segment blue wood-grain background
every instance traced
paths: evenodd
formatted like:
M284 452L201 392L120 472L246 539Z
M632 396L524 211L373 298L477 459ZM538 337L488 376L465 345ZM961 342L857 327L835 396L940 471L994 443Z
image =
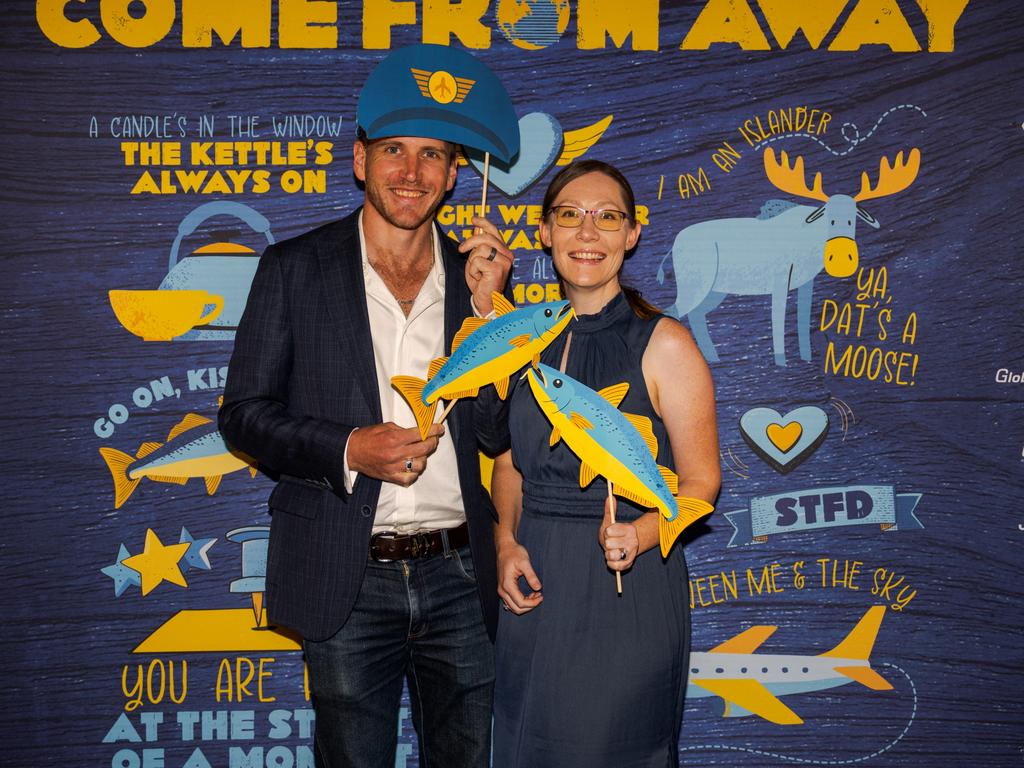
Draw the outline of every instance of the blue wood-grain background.
M681 740L684 764L713 766L840 765L914 766L1019 765L1022 749L1021 491L1024 456L1021 223L1024 100L1019 2L972 0L956 26L954 52L895 54L882 45L845 53L811 50L799 35L786 51L748 53L726 44L702 52L677 49L704 3L664 3L660 11L660 51L578 50L574 16L561 40L541 50L520 50L502 37L490 7L491 48L474 52L501 75L520 113L549 112L569 131L614 114L611 126L586 156L614 161L626 172L651 217L638 251L627 265L628 280L661 307L675 302L674 273L660 284L655 275L678 230L702 220L756 215L765 199L784 197L766 181L759 153L742 141L737 126L772 109L808 105L833 115L821 144L798 136L774 142L824 174L828 191L855 193L861 170L875 175L880 157L914 146L922 151L921 173L908 191L866 204L882 228L858 228L862 267L885 271L893 321L888 340L818 329L825 301L856 302L856 279L817 278L812 311L812 361L797 354L795 293L790 295L785 369L773 363L768 296L730 297L710 317L724 472L719 511L741 511L754 497L830 486L892 485L898 493L919 494L920 531L848 526L772 536L766 543L728 547L733 530L721 513L686 544L695 593L693 650L706 651L755 623L778 626L763 653L817 654L837 644L871 605L889 605L871 659L894 690L872 691L857 685L785 698L805 724L782 728L755 717L723 719L720 699L688 701ZM343 119L325 194L247 194L231 197L266 215L278 240L340 216L360 200L348 161L358 85L385 52L360 47L361 3L339 2L339 49L183 49L178 22L164 42L129 50L107 38L81 51L56 46L41 34L31 1L3 6L0 141L3 262L2 469L7 489L2 550L4 695L0 701L0 763L13 766L143 765L144 750L163 750L165 765L304 765L308 739L268 737L269 711L305 709L299 654L166 654L158 658L190 665L187 702L146 704L129 715L144 741L103 743L125 707L121 670L156 658L131 652L151 631L182 609L245 607L227 585L239 576L240 548L223 537L232 528L264 524L269 481L234 472L209 496L198 479L181 486L145 481L116 511L110 476L97 450L105 445L133 454L144 441L160 441L188 411L213 416L220 388L188 390L187 370L227 365L230 341L144 343L119 325L106 298L109 289L158 287L179 222L197 206L225 196L128 194L140 170L125 167L109 122L119 115L180 115L189 119L189 143L199 114L216 116L217 138L226 138L229 115L250 116L323 115ZM182 525L196 538L215 538L209 571L190 570L186 589L165 582L144 598L135 586L119 597L100 569L115 563L121 542L137 555L150 528L166 543L177 542ZM740 435L739 419L750 407L769 406L783 414L803 404L825 409L832 427L822 446L797 468L781 475L756 456ZM828 341L917 354L912 387L836 374L823 368ZM236 655L274 657L273 702L219 700L213 691L219 661ZM255 710L255 737L185 741L174 719L182 711ZM264 240L239 223L221 219L201 227L182 252L229 236L260 250ZM862 563L847 587L821 584L820 558ZM167 375L182 395L139 408L131 393ZM872 590L882 568L914 595L900 610ZM778 563L780 591L750 595L745 574ZM465 167L450 203L468 205L479 196L480 176ZM127 405L130 418L102 439L93 426L115 402ZM516 199L491 190L492 206L538 203L550 171ZM677 178L704 167L711 187L683 200ZM729 174L715 166L710 155L726 140L743 155ZM524 284L543 266L538 251L522 251L517 272ZM403 719L400 764L418 765L410 721ZM916 3L898 3L924 46L928 29ZM712 577L737 572L740 594L726 598ZM394 30L393 46L419 41L419 25ZM149 743L139 717L148 711L164 716ZM916 340L900 343L903 321L917 314ZM98 1L67 12L99 22ZM793 581L797 561L808 579L800 590Z

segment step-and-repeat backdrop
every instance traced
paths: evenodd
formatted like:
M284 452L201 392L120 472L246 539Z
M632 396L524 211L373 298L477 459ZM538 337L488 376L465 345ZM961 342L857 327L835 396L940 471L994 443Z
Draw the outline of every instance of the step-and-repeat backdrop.
M4 476L9 490L2 541L4 634L3 763L13 765L203 768L310 767L312 715L298 640L262 615L270 481L227 450L215 424L234 334L262 248L344 214L361 200L350 169L357 89L374 65L393 47L423 41L465 47L497 71L513 97L524 142L518 162L492 171L487 213L515 250L516 302L534 303L557 295L557 279L535 233L543 189L558 168L578 157L619 164L636 188L644 238L625 268L626 281L691 329L716 378L724 482L717 512L686 544L693 623L692 680L739 663L768 691L752 712L739 686L690 687L680 744L685 765L1018 765L1021 747L1020 496L1024 442L1020 200L1024 109L1020 6L989 0L714 0L659 4L658 0L364 0L18 0L3 7L3 376ZM446 235L463 238L481 192L481 161L470 157L438 219ZM419 765L408 708L402 708L397 766ZM799 717L796 724L773 723L764 702L778 698ZM857 243L829 260L825 242L839 235Z

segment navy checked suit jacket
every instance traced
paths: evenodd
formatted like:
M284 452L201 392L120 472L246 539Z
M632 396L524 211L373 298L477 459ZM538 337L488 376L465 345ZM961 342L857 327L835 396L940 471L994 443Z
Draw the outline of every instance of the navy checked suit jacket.
M279 480L268 501L272 517L267 567L267 608L269 618L314 641L331 637L347 620L362 582L381 481L360 475L350 495L345 492L342 455L352 429L382 422L359 247L357 211L346 218L267 248L261 259L237 333L219 416L219 429L232 447L258 459L262 470ZM453 437L484 621L493 640L497 605L493 532L494 508L479 479L478 444L491 455L507 449L509 443L506 410L488 386L478 398L459 400L447 420L447 430ZM448 237L441 237L445 273L445 351L465 318L472 315L471 295L464 279L465 263Z

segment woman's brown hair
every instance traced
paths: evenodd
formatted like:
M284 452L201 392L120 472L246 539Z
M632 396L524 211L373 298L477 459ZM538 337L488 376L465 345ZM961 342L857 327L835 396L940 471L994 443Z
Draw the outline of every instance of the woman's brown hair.
M636 208L634 192L628 180L617 168L610 164L599 160L588 159L571 163L560 171L549 184L542 202L542 216L546 217L550 212L558 195L569 183L589 173L601 173L614 181L619 187L624 199L626 215L631 224L635 224L636 218L635 212ZM662 311L644 299L639 291L626 285L620 285L633 312L642 319L651 319L660 315Z

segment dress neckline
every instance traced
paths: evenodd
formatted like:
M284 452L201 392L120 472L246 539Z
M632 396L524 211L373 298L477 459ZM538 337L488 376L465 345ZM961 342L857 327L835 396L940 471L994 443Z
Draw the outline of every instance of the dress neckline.
M577 315L576 321L569 327L573 332L585 334L602 330L619 321L632 311L624 293L620 290L604 307L595 314L583 315Z

